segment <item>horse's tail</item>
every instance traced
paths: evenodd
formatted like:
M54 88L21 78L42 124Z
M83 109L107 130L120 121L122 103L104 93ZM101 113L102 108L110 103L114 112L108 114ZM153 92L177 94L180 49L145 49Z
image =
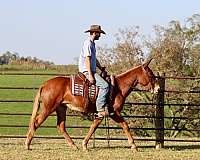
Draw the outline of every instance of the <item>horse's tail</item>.
M31 131L34 133L35 129L35 119L37 115L37 113L39 109L40 105L39 100L42 90L43 86L41 86L38 91L35 97L34 102L32 114L29 126Z

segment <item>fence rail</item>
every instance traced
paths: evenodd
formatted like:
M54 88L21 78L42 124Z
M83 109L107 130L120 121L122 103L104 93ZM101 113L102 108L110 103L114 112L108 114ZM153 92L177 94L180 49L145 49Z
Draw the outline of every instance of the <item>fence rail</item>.
M190 94L196 94L200 93L200 90L181 90L183 91L175 90L167 90L165 86L166 80L166 79L189 80L200 80L200 77L174 77L158 76L161 88L160 92L158 93L156 98L157 100L156 102L148 103L132 103L128 102L124 104L127 105L148 105L155 106L156 110L155 116L146 116L142 115L128 116L122 116L125 118L150 118L154 119L155 123L155 128L145 128L130 127L130 129L137 130L151 130L155 131L155 138L141 138L137 137L135 138L136 140L147 141L155 141L156 143L156 148L160 148L164 147L164 142L167 141L190 142L200 142L200 140L182 139L171 139L164 137L164 132L169 130L182 131L191 131L200 132L200 129L175 128L165 128L164 125L164 120L167 119L171 119L196 120L200 118L198 117L173 117L165 116L164 111L164 106L175 106L190 107L195 106L199 107L200 105L200 104L191 103L183 103L179 104L175 103L165 103L165 93L173 93L177 94L181 93ZM1 71L0 76L9 75L7 76L16 75L20 76L29 75L27 76L32 75L40 76L44 75L55 76L70 76L67 74L57 74L51 73L53 74L43 73L14 73L2 72ZM39 88L37 87L18 87L0 86L0 90L34 90ZM33 100L9 99L0 99L0 103L33 103ZM16 113L0 112L0 116L29 116L32 114L28 113ZM8 124L6 125L0 125L0 129L1 128L21 127L19 128L29 127L26 125L14 125ZM25 138L25 136L7 135L0 135L0 138ZM46 138L59 139L63 139L63 137L55 136L36 136L36 138ZM88 126L77 126L69 125L66 127L71 128L84 128L88 129L90 127ZM110 140L126 140L126 138L121 138L111 137ZM104 140L108 139L107 138L101 137L95 137L95 139ZM120 127L111 127L110 125L109 129L114 129L112 130L121 129ZM55 126L42 126L40 127L47 128L55 128ZM74 139L82 139L85 137L76 136L78 137L71 137ZM107 129L107 126L100 126L99 129ZM147 92L144 90L134 90L136 91L143 92ZM69 116L79 116L77 115L66 115ZM200 108L195 108L195 110L200 110ZM55 117L55 114L50 115Z
M22 116L20 115L27 116L31 116L31 113L14 113L4 112L0 112L0 115L13 116ZM151 118L156 119L154 118L159 118L161 117L152 116L148 116L140 115L142 116L138 115L133 115L135 116L121 116L124 118ZM169 117L165 116L162 118L167 119L173 119L171 118L176 119L188 119L192 120L199 119L199 117L189 117L191 118L185 117ZM66 116L72 117L75 116L81 116L79 115L75 115L77 114L71 115L72 114ZM55 114L51 114L50 116L56 116Z

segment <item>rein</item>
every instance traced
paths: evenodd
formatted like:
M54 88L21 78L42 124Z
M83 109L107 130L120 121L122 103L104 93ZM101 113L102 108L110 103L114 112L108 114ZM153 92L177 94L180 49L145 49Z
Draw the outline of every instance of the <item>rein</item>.
M107 138L105 139L107 139L108 147L110 147L110 138L109 125L109 117L107 116L106 115L105 120L106 134Z

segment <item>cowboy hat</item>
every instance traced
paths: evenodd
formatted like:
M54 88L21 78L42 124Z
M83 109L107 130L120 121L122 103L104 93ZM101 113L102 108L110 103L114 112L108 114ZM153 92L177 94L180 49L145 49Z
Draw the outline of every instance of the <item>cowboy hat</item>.
M106 34L102 29L101 31L101 26L99 25L91 25L89 30L85 31L85 33L90 32L97 32L101 33Z

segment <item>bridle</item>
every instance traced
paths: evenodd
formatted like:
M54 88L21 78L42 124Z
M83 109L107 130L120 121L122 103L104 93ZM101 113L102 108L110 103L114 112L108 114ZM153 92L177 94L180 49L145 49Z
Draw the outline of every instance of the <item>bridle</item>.
M151 86L150 89L154 90L155 84L156 83L152 83L153 81L151 76L149 76L148 72L147 72L143 66L142 65L142 69L146 77L148 77L149 81L147 85L150 83Z

